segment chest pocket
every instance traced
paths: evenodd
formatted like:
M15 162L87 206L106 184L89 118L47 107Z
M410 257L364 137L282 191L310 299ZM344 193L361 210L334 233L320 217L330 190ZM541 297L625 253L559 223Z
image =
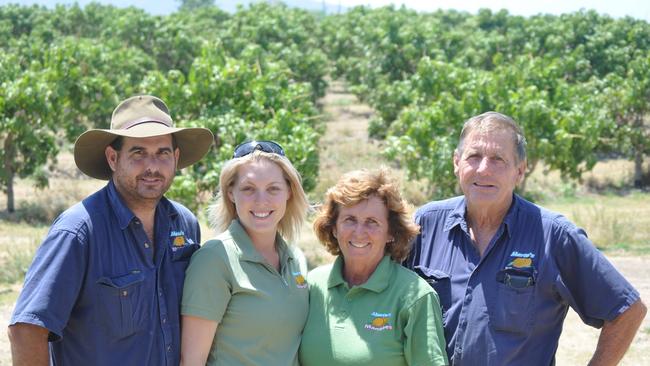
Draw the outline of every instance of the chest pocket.
M446 325L447 321L447 315L451 305L451 280L450 275L440 270L434 270L424 266L416 266L414 269L417 274L421 277L435 290L438 295L442 312L443 324Z
M136 332L143 317L141 313L145 310L142 303L144 275L140 270L135 270L130 273L125 275L114 277L102 277L97 280L99 301L97 303L103 310L98 312L99 316L98 323L104 328L107 333L119 339L126 337Z
M494 329L501 331L524 334L532 328L534 318L532 309L534 297L534 285L518 288L508 284L497 282L495 294L496 298L492 302L487 304L488 311L490 315L490 321Z

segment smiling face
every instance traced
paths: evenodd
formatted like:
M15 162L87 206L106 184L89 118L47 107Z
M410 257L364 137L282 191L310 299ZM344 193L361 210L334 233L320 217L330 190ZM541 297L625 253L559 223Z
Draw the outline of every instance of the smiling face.
M507 209L510 205L515 187L524 177L526 161L517 161L512 132L502 129L485 132L472 132L465 139L464 146L460 156L455 153L454 158L454 173L458 177L460 185L469 206L486 208Z
M340 250L344 258L346 265L360 262L364 266L369 266L373 268L380 262L384 255L387 242L392 239L389 233L388 210L383 201L374 195L367 200L362 201L355 205L340 208L333 233L337 239Z
M123 137L122 148L118 151L109 146L105 150L107 161L113 172L112 179L118 192L132 210L142 204L155 205L172 184L179 155L179 149L173 150L171 134L153 137L143 138L135 138Z
M257 237L275 238L278 226L286 211L287 202L290 197L290 190L282 170L277 164L265 159L255 161L239 166L236 178L228 192L229 199L235 204L236 211L240 222L248 234L253 240Z

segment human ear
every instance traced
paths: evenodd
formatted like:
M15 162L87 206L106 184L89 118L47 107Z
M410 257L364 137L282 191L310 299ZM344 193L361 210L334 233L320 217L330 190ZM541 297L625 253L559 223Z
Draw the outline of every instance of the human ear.
M114 148L109 145L105 148L105 156L108 164L110 168L113 172L115 172L117 168L117 159L118 153Z
M453 154L453 166L454 174L457 178L459 174L459 165L460 157L456 151Z

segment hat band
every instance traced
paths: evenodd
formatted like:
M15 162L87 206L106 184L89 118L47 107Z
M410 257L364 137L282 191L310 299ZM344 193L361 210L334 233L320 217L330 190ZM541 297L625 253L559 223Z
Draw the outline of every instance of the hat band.
M164 122L154 118L148 117L144 117L130 122L121 127L120 129L129 129L140 124L147 123L157 123L162 124L168 127L171 127L171 123Z

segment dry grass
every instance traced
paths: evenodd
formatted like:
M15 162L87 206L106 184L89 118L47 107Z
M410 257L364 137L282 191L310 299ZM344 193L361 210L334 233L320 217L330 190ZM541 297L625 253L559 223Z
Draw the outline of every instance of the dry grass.
M612 159L597 163L593 170L585 175L582 183L563 178L558 172L546 172L542 167L529 178L528 189L539 199L539 203L552 210L563 214L584 229L597 247L608 252L625 252L629 254L650 254L650 193L631 189L633 165L630 161Z

